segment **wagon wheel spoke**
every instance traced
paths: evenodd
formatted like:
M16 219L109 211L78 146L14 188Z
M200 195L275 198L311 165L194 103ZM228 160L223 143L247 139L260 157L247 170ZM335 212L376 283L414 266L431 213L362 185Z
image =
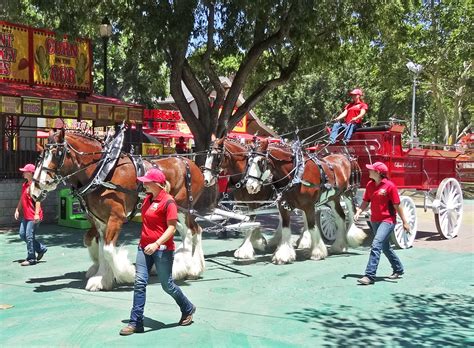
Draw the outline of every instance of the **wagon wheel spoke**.
M436 198L439 203L438 211L435 215L435 220L438 232L445 238L449 239L454 237L458 234L462 220L463 204L463 197L461 187L458 181L453 178L445 178L441 183L437 191Z

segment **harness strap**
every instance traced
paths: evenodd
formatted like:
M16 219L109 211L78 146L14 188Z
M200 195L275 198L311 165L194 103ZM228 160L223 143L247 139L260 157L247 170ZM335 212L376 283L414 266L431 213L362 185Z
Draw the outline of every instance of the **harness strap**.
M145 195L141 194L143 190L143 183L139 181L138 187L137 185L138 197L137 202L133 208L131 212L127 218L128 218L128 220L134 219L133 218L141 208L142 207ZM145 171L143 160L141 156L136 157L130 154L128 155L132 162L134 166L136 174L137 177L142 176L144 175Z

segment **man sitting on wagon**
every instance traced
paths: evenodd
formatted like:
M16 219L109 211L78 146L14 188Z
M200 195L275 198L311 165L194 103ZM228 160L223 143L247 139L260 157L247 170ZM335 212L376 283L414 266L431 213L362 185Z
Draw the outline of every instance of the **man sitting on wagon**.
M335 143L337 138L340 133L344 132L343 143L346 144L351 138L354 131L361 126L363 117L366 113L368 109L368 105L361 100L363 93L361 89L355 89L348 93L352 98L352 102L346 105L343 112L337 117L333 120L336 121L332 128L329 140L331 144ZM344 118L344 122L340 121Z

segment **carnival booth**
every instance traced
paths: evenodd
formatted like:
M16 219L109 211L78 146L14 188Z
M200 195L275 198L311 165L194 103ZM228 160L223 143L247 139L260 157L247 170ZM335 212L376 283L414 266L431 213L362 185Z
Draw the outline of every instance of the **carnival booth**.
M90 40L83 38L72 38L66 35L58 35L51 31L0 21L0 177L7 178L19 177L18 168L25 163L34 162L47 139L46 133L53 128L98 127L111 126L124 121L141 127L144 109L139 105L126 103L118 99L94 94L92 87L92 54Z

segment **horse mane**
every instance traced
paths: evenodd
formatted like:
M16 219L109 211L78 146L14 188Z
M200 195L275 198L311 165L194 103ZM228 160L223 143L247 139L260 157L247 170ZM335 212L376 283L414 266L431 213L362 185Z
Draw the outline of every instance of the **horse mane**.
M275 144L269 144L267 151L270 157L280 161L292 161L293 159L293 151L290 145L286 144L283 144L277 143ZM276 157L276 156L272 154L272 150L282 150L280 151L284 153L282 154L289 156L285 158L280 157Z
M229 142L234 144L235 145L239 146L247 150L251 149L250 148L250 146L246 144L242 144L241 142L234 138L227 138L226 137L225 142Z
M86 132L80 129L66 129L66 133L70 135L74 135L79 136L85 138L89 140L97 141L102 146L104 143L103 139L96 135L88 132Z

